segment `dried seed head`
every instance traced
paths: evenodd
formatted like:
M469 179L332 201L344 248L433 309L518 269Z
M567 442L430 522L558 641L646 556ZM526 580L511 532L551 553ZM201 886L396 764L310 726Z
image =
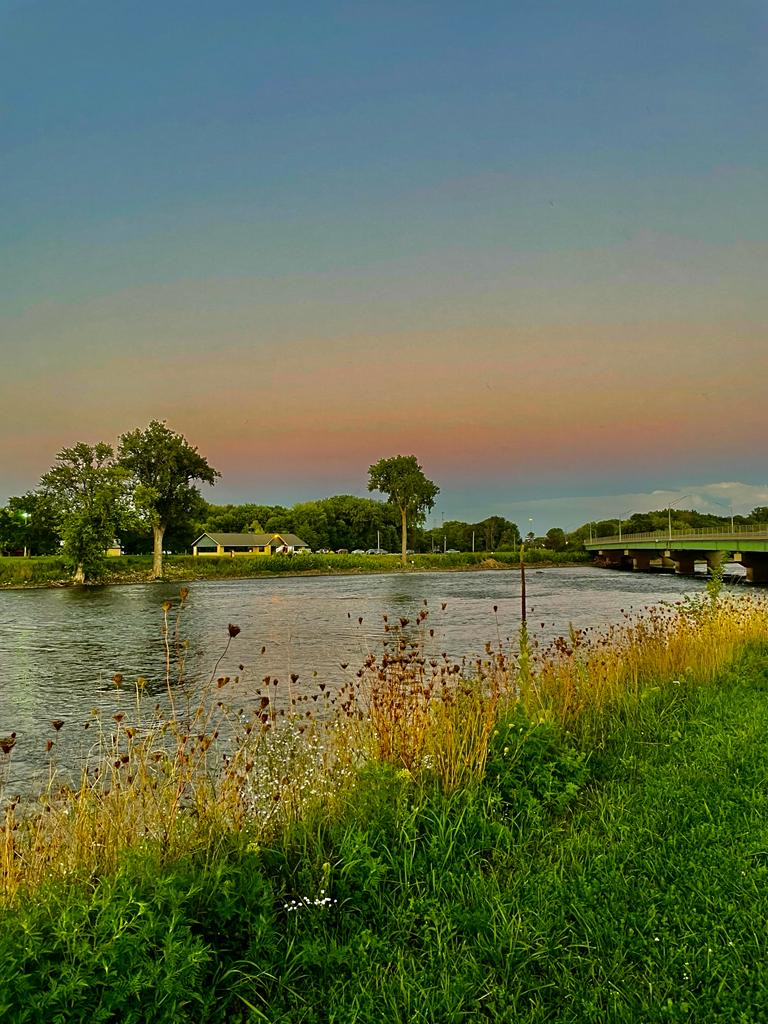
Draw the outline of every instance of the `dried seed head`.
M0 737L0 749L4 754L8 754L16 744L16 733L14 732L8 736Z

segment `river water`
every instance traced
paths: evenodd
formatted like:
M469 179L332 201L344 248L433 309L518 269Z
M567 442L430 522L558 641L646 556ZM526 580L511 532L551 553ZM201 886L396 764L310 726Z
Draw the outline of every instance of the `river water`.
M199 685L215 674L238 676L238 683L226 691L228 700L252 708L265 675L286 682L295 673L294 692L316 688L320 680L333 689L350 680L369 652L379 653L384 636L383 617L413 619L426 600L429 616L422 631L431 653L447 653L451 659L479 657L487 643L513 643L520 625L520 577L517 571L485 571L212 581L193 583L177 625L178 586L158 584L87 588L0 591L0 737L16 733L16 745L8 756L0 754L0 786L7 793L38 784L50 767L45 751L46 740L55 738L58 758L76 760L75 733L82 753L84 724L98 707L105 716L131 703L137 677L144 676L153 699L165 700L166 660L162 603L166 598L176 602L169 616L171 631L187 642L187 676ZM654 604L679 601L704 589L703 579L575 567L527 571L528 617L532 635L543 643L567 633L570 623L577 628L606 626ZM241 628L227 649L229 623ZM62 718L66 725L55 735L51 721ZM120 690L112 680L116 672L125 678Z

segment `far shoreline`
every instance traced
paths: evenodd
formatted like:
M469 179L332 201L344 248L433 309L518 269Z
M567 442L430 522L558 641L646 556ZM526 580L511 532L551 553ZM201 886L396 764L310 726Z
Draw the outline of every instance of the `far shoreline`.
M245 563L245 559L208 559L191 567L192 556L167 556L164 575L159 579L151 579L151 556L120 556L131 560L121 572L107 571L101 579L76 585L70 577L60 574L60 559L52 558L13 559L20 570L33 570L36 560L43 570L41 574L32 571L26 579L15 573L9 573L10 579L2 579L5 559L0 559L0 590L73 589L132 585L173 584L180 585L221 580L349 576L407 574L437 572L520 571L519 555L506 552L479 556L468 553L462 556L449 556L451 564L440 564L446 555L416 555L408 566L402 566L398 556L376 556L398 560L395 564L372 566L358 564L361 556L333 556L345 559L345 564L334 566L329 564L308 566L300 570L292 564L275 566L266 571ZM592 564L589 558L559 557L559 552L547 552L547 557L538 558L526 557L525 568L532 569L577 567ZM329 556L300 556L304 558L326 558ZM200 572L202 565L206 565L206 571ZM140 559L146 566L136 564ZM231 571L236 567L245 571ZM348 564L354 558L355 564Z

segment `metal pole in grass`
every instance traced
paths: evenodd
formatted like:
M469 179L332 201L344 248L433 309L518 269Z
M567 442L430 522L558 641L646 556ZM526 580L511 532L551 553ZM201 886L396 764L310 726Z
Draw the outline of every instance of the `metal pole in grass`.
M525 625L527 621L526 588L524 550L524 540L521 538L520 553L521 592L521 624Z
M527 692L530 679L530 653L527 624L526 587L525 572L524 541L521 537L520 552L521 596L521 620L519 632L518 690L518 694L523 694Z

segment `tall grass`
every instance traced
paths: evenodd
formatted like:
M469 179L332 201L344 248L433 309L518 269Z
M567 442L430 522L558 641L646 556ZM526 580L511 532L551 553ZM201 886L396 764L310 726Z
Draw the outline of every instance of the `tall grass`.
M750 912L733 909L751 893L757 917L765 910L758 886L764 858L762 723L768 723L768 703L759 686L723 682L747 649L768 651L768 604L759 598L732 599L716 594L631 617L605 632L575 631L546 649L488 644L484 657L468 664L436 652L429 608L385 624L386 646L369 657L340 692L285 693L269 677L262 680L255 711L247 716L226 701L238 678L219 673L224 657L237 651L239 628L230 623L205 683L194 688L185 677L184 591L163 607L166 699L159 703L145 680L113 679L120 703L113 716L95 714L82 728L94 741L78 782L68 784L55 764L55 734L72 723L52 723L50 786L33 804L6 799L0 842L5 935L0 937L0 1015L9 1020L206 1021L455 1020L729 1020L742 990L768 1011L754 978L767 957ZM696 864L706 838L715 891ZM14 757L12 736L0 742L0 763ZM745 835L750 849L729 854ZM634 893L626 870L643 881ZM728 721L728 735L709 725Z
M193 688L185 676L186 645L180 634L180 623L188 591L183 587L176 602L163 602L167 703L152 698L147 680L141 676L129 684L119 672L112 679L121 696L114 714L105 717L97 709L81 727L90 740L89 753L74 785L55 762L55 738L48 741L49 785L35 803L6 800L0 839L0 884L6 896L33 889L50 877L87 876L115 870L125 851L149 849L160 863L170 863L192 850L207 847L223 834L246 833L263 839L299 816L309 801L328 800L344 766L329 755L326 727L319 721L278 710L275 689L265 679L254 714L249 716L225 703L226 688L239 682L239 677L218 674L219 665L241 630L230 623L224 645L206 682ZM0 794L3 766L14 756L12 743L0 756ZM57 721L51 729L75 728L75 724Z
M414 618L386 622L383 652L370 654L347 686L333 694L320 682L314 694L287 695L278 709L277 682L266 677L256 694L256 710L248 716L226 702L227 688L240 680L217 672L223 656L237 642L238 626L228 625L221 653L202 687L193 688L185 676L185 644L181 636L186 587L176 601L163 604L167 701L162 704L149 696L146 679L113 678L123 697L113 716L97 714L81 726L91 738L90 753L75 784L62 774L55 762L56 732L49 742L50 784L35 804L6 801L0 839L1 887L7 897L35 887L48 877L113 870L123 851L151 845L164 863L211 842L222 832L247 835L250 841L263 842L303 816L343 807L348 786L364 764L387 764L420 783L433 782L445 793L476 786L483 778L494 736L517 707L533 723L550 721L585 745L599 746L614 722L640 714L646 696L671 683L699 686L711 682L749 645L768 641L768 609L764 600L716 596L658 608L601 632L575 630L546 649L509 650L488 643L485 656L469 664L432 652L435 640L426 605ZM12 740L7 750L0 745L0 775L15 753Z

